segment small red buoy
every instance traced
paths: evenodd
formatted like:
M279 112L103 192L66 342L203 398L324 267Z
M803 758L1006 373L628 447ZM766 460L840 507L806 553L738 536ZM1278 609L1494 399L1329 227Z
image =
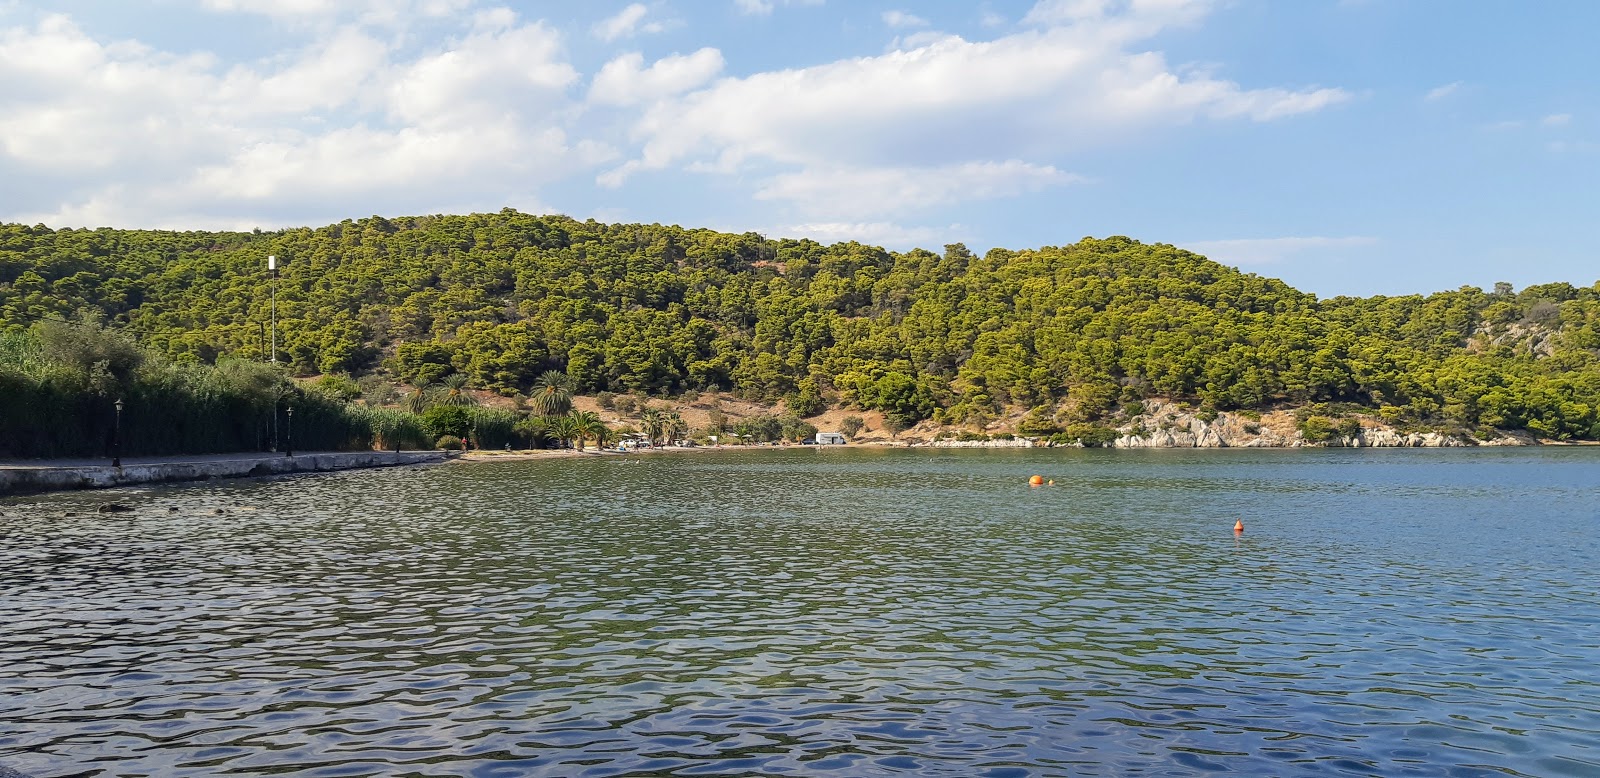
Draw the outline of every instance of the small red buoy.
M1038 475L1032 475L1029 480L1029 486L1039 486L1043 484L1044 480L1042 476Z
M1244 530L1244 526L1242 520L1237 520L1233 528L1235 533L1242 533Z

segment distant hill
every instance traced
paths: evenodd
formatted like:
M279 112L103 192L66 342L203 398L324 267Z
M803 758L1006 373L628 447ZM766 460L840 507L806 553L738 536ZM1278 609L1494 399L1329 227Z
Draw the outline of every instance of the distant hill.
M493 214L361 219L323 227L256 233L52 229L11 224L0 226L0 328L18 330L36 321L96 310L174 360L265 359L269 296L265 256L279 256L278 317L281 355L300 373L384 373L406 383L429 382L460 372L473 386L508 394L523 392L546 369L567 371L581 391L675 395L688 390L728 390L745 398L816 410L830 404L879 410L908 424L930 417L942 423L975 425L1026 409L1028 425L1040 432L1117 417L1152 396L1217 410L1310 406L1367 410L1394 423L1433 427L1526 429L1553 438L1600 438L1600 283L1582 288L1563 283L1486 292L1472 287L1426 296L1320 299L1273 279L1243 273L1172 246L1113 237L1033 250L993 250L979 258L960 245L898 253L856 243L822 244L659 225L612 225L506 211Z

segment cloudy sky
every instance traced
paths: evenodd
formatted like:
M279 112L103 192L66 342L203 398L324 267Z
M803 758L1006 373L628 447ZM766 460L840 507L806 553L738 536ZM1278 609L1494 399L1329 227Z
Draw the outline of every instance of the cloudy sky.
M1036 247L1117 234L1183 246L1323 295L1418 292L1473 285L1600 279L1600 46L1600 3L1577 0L1516 4L1470 0L1000 0L961 2L850 0L591 0L581 3L462 0L0 0L0 220L61 226L238 228L322 225L353 217L515 209L613 221L655 222L890 246Z

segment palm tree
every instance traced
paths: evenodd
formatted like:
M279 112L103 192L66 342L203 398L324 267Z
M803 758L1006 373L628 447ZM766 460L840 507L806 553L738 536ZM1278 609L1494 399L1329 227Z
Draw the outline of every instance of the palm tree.
M572 411L567 418L571 419L573 428L579 441L578 449L582 450L584 440L590 437L597 437L601 434L598 430L603 430L604 426L597 413L589 411Z
M591 435L595 440L597 448L604 449L607 444L613 440L613 430L601 423L595 426L591 431Z
M531 446L537 448L542 448L553 439L547 420L537 417L528 417L518 422L515 426L517 433L526 438Z
M438 399L438 404L446 406L472 406L477 404L476 398L466 392L467 378L460 374L453 374L442 380L443 395Z
M562 371L550 370L542 374L535 382L530 397L530 404L534 413L547 417L561 416L571 410L573 390L571 379Z
M677 411L673 410L663 412L663 432L666 439L663 443L669 443L673 440L678 438L687 432L688 427Z
M419 414L426 410L432 397L434 387L431 383L419 380L403 398L403 402L407 410L414 414Z
M563 448L567 447L570 442L580 436L579 422L570 415L547 417L547 423L549 431L560 443Z
M661 436L664 426L665 419L661 410L648 407L641 412L641 425L650 443L654 445Z

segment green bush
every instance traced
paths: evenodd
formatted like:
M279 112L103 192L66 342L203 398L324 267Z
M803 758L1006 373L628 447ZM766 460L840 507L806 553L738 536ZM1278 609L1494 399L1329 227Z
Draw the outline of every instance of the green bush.
M759 414L740 421L734 425L734 432L740 436L745 442L771 442L783 438L784 425L778 418L764 414Z
M463 446L463 442L462 438L452 435L443 435L438 438L435 443L435 448L442 450L460 450Z
M1312 415L1297 423L1297 429L1307 441L1318 442L1330 442L1338 439L1341 434L1337 425L1333 420L1323 416Z
M480 449L501 449L517 441L516 426L519 420L518 414L507 411L480 407L469 410L471 434L471 440L474 446Z
M1079 443L1086 447L1104 447L1115 441L1118 436L1118 432L1111 428L1099 425L1085 423L1071 424L1060 434L1069 443Z
M419 449L427 448L433 438L428 435L417 415L395 409L377 408L370 408L366 411L369 427L372 432L374 444L378 449L398 451L406 448Z
M841 433L847 437L852 439L864 428L865 424L864 419L857 415L850 415L843 418L841 422L840 429Z
M347 374L331 373L321 377L313 384L313 388L335 399L346 402L352 401L362 396L362 388Z
M421 413L420 421L429 435L435 438L447 435L465 439L470 432L471 418L468 408L462 406L436 405Z
M555 440L550 431L548 422L539 417L526 417L517 421L513 428L516 444L522 447L531 448L548 448Z
M815 426L791 413L784 416L781 420L783 438L790 441L799 441L809 438L813 440L819 431Z
M118 427L122 456L264 451L291 442L296 450L357 450L370 447L372 433L364 412L317 391L305 391L273 366L247 360L221 359L214 365L170 361L156 352L138 349L124 333L108 330L92 319L79 324L53 323L0 334L0 458L109 457ZM119 425L115 402L124 402ZM292 424L287 409L294 408Z

